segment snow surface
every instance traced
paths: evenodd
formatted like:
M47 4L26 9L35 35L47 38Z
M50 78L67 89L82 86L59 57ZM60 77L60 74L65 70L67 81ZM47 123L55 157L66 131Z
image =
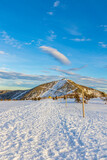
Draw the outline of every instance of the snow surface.
M17 99L22 97L20 96L22 96L28 92L28 90L22 92L21 90L21 93L16 93L12 99Z
M107 111L107 106L102 100L98 99L94 99L90 101L85 106L85 112L86 110L85 118L82 117L82 105L80 104L74 103L74 100L69 99L66 107L65 102L63 99L56 101L55 99L54 101L50 99L51 100L31 101L1 101L0 104L0 160L106 160L107 158L107 115L106 117Z
M47 97L52 96L53 97L63 95L63 92L65 91L60 91L59 89L59 91L57 90L64 86L64 84L68 81L65 79L61 79L63 80L58 81L53 87L49 88L49 90L39 96L42 97Z

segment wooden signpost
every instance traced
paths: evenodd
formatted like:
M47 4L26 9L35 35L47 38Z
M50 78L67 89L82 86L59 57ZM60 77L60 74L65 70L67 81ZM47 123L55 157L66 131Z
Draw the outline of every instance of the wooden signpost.
M85 113L84 100L84 92L82 88L82 103L83 115L83 119L85 117Z
M66 98L66 108L67 106L67 96Z

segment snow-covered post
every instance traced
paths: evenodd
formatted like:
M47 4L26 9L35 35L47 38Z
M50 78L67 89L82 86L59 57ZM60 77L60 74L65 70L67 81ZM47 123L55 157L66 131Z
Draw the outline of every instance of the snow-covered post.
M84 92L82 88L82 105L83 113L83 117L85 117L85 113L84 100Z
M65 92L64 93L65 104L67 108L67 97Z
M66 108L67 106L67 96L66 98Z

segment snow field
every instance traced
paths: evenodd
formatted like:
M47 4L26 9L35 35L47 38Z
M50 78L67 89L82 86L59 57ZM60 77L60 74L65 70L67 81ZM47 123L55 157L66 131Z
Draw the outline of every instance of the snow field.
M69 99L66 107L64 100L53 101L53 100L29 101L18 101L0 102L0 160L107 160L107 120L106 116L107 112L107 107L102 100L96 99L90 101L85 107L86 116L84 119L82 116L82 105L73 102L73 100Z

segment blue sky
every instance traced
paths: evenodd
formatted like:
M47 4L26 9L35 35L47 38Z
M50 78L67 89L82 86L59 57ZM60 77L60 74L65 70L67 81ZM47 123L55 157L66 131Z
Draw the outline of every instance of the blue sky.
M74 81L77 83L84 85L107 92L107 15L107 0L100 1L102 0L58 0L20 0L16 1L12 0L1 0L0 3L0 89L26 89L34 87L42 83L48 82L53 80L57 80L65 77Z

